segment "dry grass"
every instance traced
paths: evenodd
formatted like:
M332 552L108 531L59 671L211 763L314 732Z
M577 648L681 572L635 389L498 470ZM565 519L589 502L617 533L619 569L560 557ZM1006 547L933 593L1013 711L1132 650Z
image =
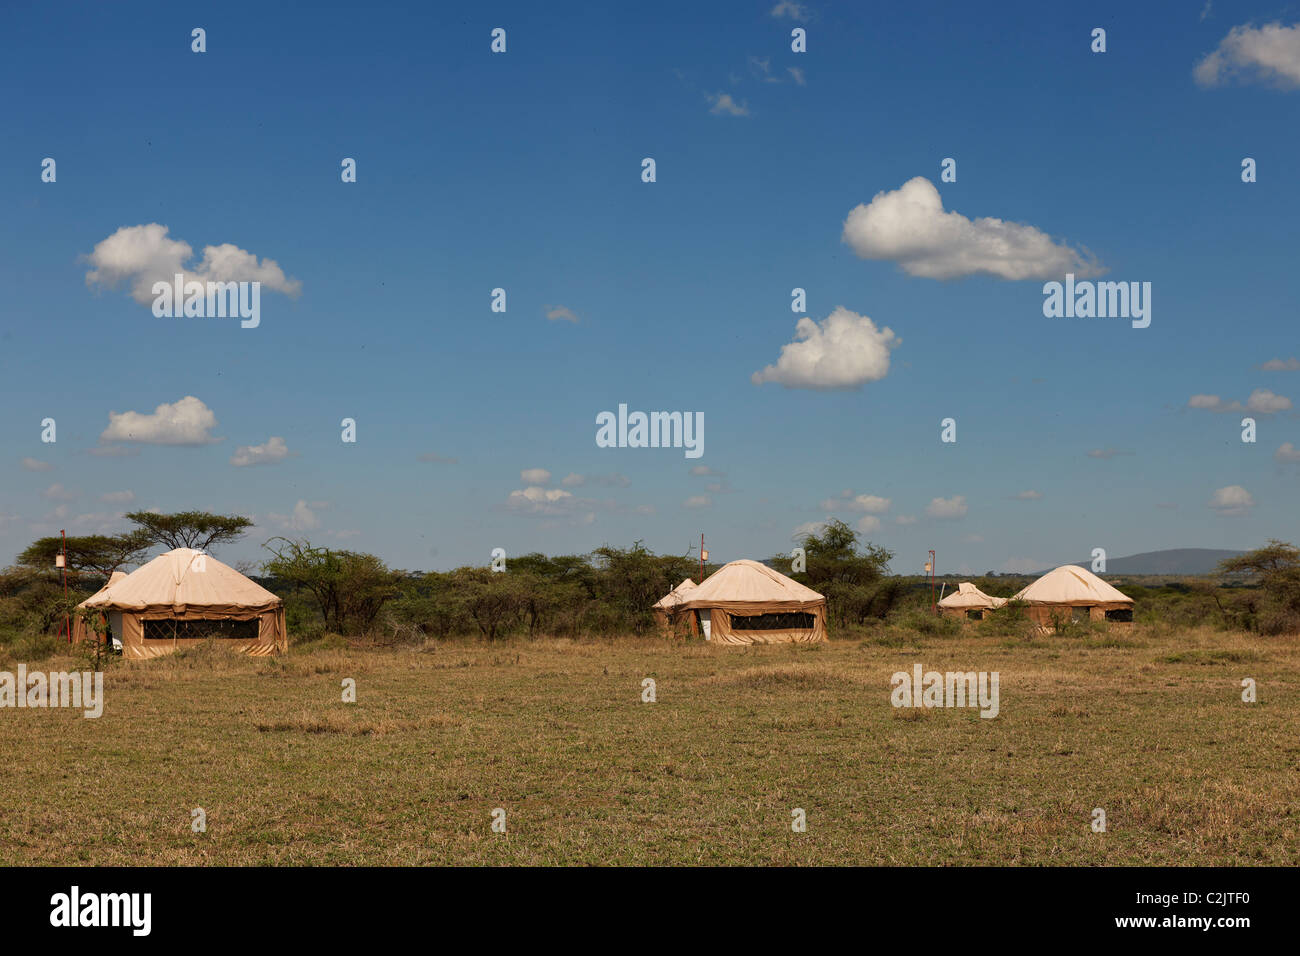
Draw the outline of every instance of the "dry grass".
M417 649L324 649L259 661L208 649L150 662L116 664L107 674L105 716L89 721L70 711L0 709L0 864L1115 864L1296 865L1300 852L1300 640L1200 631L1165 636L1140 629L1120 636L1020 641L969 631L958 637L910 636L899 646L847 639L826 645L736 648L644 642L449 643ZM987 721L974 710L897 710L890 705L890 676L919 662L928 670L1000 671L1001 712ZM1258 681L1259 702L1241 702L1241 678ZM790 832L792 809L807 810L808 832ZM508 833L491 832L490 813L506 808ZM1090 831L1094 807L1106 809L1108 833ZM191 809L207 813L207 833L191 832ZM656 680L657 703L640 702L645 677ZM341 702L343 679L356 680L357 703Z

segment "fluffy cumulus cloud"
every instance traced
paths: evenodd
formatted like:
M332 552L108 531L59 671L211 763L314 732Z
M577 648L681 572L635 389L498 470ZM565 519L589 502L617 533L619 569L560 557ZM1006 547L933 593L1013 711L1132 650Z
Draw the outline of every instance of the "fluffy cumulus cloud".
M1288 89L1300 88L1300 23L1285 27L1278 21L1258 27L1248 24L1233 27L1216 48L1196 63L1193 74L1198 84L1204 87L1219 86L1233 80L1264 83Z
M282 437L272 436L266 443L259 445L239 446L229 462L236 467L278 463L289 456L289 450L285 441Z
M522 514L531 515L564 515L571 514L576 500L571 493L562 489L549 489L535 485L512 491L507 500L506 509Z
M822 509L827 511L844 510L869 514L880 514L888 511L891 505L891 499L868 494L854 495L851 491L845 490L836 498L827 499L821 502Z
M100 501L109 504L128 504L136 498L133 491L129 490L123 490L104 493L100 497Z
M1275 460L1279 463L1295 463L1300 462L1300 449L1290 442L1284 442L1275 453Z
M980 274L1011 280L1061 278L1068 272L1080 277L1097 275L1104 271L1087 252L1059 242L1033 226L987 217L972 220L956 212L945 211L938 189L924 177L914 177L897 190L879 192L869 204L860 204L849 213L843 227L842 239L862 259L895 261L908 275L936 279L949 279Z
M309 505L307 501L300 499L296 502L291 514L287 515L272 513L268 515L269 522L283 529L301 532L314 530L320 527L320 520L313 509L320 509L326 506L326 502L313 502Z
M520 473L521 480L526 484L531 485L546 485L550 483L552 476L548 470L541 468L523 469Z
M926 514L933 518L942 519L956 519L964 517L967 513L968 509L965 497L960 494L948 499L938 497L934 498L926 508Z
M1261 369L1268 371L1295 371L1300 370L1300 359L1293 357L1286 359L1273 359L1266 362L1261 365Z
M301 291L301 282L286 276L276 261L268 258L259 260L257 256L230 243L204 247L202 258L192 267L185 266L193 257L192 247L186 242L168 237L169 227L156 223L120 228L112 235L96 244L87 259L94 268L85 275L87 285L99 285L110 288L126 283L134 300L142 304L152 304L155 298L152 288L157 281L172 283L176 274L183 274L185 281L260 282L262 289L280 292L295 298Z
M859 533L866 534L877 532L881 529L882 525L880 518L874 515L865 515L856 524L856 529Z
M1216 489L1208 505L1211 509L1224 516L1237 516L1246 514L1255 504L1253 497L1244 487L1236 485Z
M1260 415L1268 415L1292 409L1292 401L1287 397L1278 395L1267 389L1254 389L1244 405L1239 401L1225 401L1219 395L1205 394L1192 395L1188 402L1188 408L1205 410L1218 413L1235 413L1248 412Z
M35 472L42 472L52 470L53 465L47 462L29 457L24 457L21 461L21 465L25 470Z
M723 92L715 94L705 94L711 106L709 112L715 115L734 116L746 116L750 115L747 103L737 101L728 93Z
M682 507L688 509L700 509L710 507L713 503L711 498L707 495L697 495L689 497L683 501Z
M110 424L100 436L101 442L131 442L166 445L202 445L222 440L211 436L210 431L218 424L215 415L201 400L193 396L187 396L174 403L161 403L152 414L132 411L118 413L109 411Z
M77 494L59 483L53 483L41 493L45 499L53 501L68 501L76 498Z
M777 363L751 375L753 384L777 383L788 388L826 389L847 389L883 379L889 372L890 351L902 342L889 327L878 328L871 319L839 306L820 324L805 315L796 324L795 341L783 346Z

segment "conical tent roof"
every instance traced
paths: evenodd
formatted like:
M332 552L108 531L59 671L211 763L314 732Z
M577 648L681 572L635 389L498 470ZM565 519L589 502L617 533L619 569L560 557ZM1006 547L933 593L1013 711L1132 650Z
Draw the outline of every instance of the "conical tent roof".
M1054 604L1058 605L1089 606L1112 604L1132 604L1133 600L1088 570L1077 566L1068 565L1059 567L1043 576L1017 593L1011 600L1033 605Z
M940 607L956 609L969 608L975 609L1000 607L1006 603L1006 599L988 595L969 582L960 582L957 590L949 594L937 603Z
M685 595L698 587L692 579L686 578L652 606L655 608L665 610L670 609L685 600Z
M752 613L767 609L778 611L805 611L825 604L824 596L761 563L745 558L725 565L687 595L683 607L687 609L720 608Z
M229 566L200 551L184 548L173 550L154 559L130 574L119 577L117 572L107 586L78 606L85 609L138 611L168 609L183 614L187 608L206 608L224 612L268 610L282 605L281 599Z

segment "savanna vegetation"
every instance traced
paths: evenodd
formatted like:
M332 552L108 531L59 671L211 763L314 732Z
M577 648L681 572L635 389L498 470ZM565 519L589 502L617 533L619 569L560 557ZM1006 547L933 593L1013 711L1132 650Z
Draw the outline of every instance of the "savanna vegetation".
M510 557L503 573L480 568L414 573L389 568L376 556L281 538L267 540L264 564L243 570L286 598L292 643L287 655L252 660L215 641L162 659L107 666L103 717L87 721L75 710L5 709L0 729L4 752L41 756L0 767L0 864L1131 864L1296 865L1300 860L1300 641L1293 626L1300 554L1280 541L1233 560L1216 579L1116 579L1138 604L1132 628L1069 622L1054 636L1039 635L1014 604L978 623L932 616L929 580L889 575L889 554L834 523L802 541L805 566L782 554L771 562L829 597L831 643L722 648L656 629L648 605L699 567L689 556L657 556L638 544L580 555ZM0 576L0 671L19 661L69 669L82 664L56 637L62 597L48 542L37 542ZM180 541L217 546L248 530L215 516L153 516L120 536L69 540L70 587L79 601L111 573ZM970 709L897 709L890 704L891 674L924 669L1000 672L1001 704L993 720ZM991 575L974 580L986 593L1010 597L1028 579ZM793 810L806 812L807 832L791 831ZM1107 832L1091 829L1095 808L1106 810ZM490 829L496 809L506 810L507 832ZM206 831L192 829L195 808L204 810ZM1243 680L1258 689L1254 703L1243 700ZM355 703L343 700L344 683L355 682Z

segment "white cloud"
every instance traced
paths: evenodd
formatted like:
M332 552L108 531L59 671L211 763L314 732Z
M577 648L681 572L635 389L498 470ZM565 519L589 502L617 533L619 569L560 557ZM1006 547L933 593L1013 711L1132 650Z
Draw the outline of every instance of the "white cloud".
M312 509L325 507L325 502L314 502L310 505L303 499L298 499L290 515L271 513L267 516L270 522L283 528L299 532L313 530L320 526L320 519Z
M878 328L870 318L860 315L841 306L819 324L807 316L801 317L796 324L795 341L783 346L776 365L770 365L751 376L752 384L759 385L770 382L783 385L788 388L839 389L853 388L882 379L888 374L891 350L902 342L889 327Z
M796 84L800 86L806 86L806 81L804 71L800 68L796 67L788 67L787 69Z
M1219 413L1235 413L1248 412L1259 415L1269 415L1292 409L1292 400L1286 397L1278 395L1267 389L1257 388L1251 394L1245 404L1235 400L1226 403L1219 395L1197 394L1190 397L1187 407Z
M555 306L546 305L544 308L547 320L556 321L567 321L573 323L577 323L581 320L573 311L563 305Z
M21 465L25 470L33 472L43 472L52 470L53 465L47 462L28 457L24 457L21 461Z
M845 510L870 514L879 514L889 510L891 503L891 499L878 496L864 494L854 496L851 491L841 492L840 498L827 499L821 503L821 508L826 511Z
M710 104L710 113L714 115L741 116L746 116L750 115L747 103L736 101L730 93L721 92L714 94L706 94L706 98Z
M819 535L826 527L825 522L813 521L801 523L791 532L791 540L799 540L808 535Z
M545 485L550 483L552 476L551 472L542 468L523 469L520 473L521 480L526 484L531 485Z
M220 441L208 433L218 424L215 415L201 400L192 396L187 396L172 404L162 403L150 414L131 411L121 413L109 412L110 424L100 437L101 442L119 441L171 445L200 445Z
M710 507L713 503L711 497L704 495L689 496L683 503L681 507L689 509L698 509Z
M77 498L77 493L66 488L60 483L54 483L45 489L41 494L43 498L53 501L69 501Z
M579 487L585 484L586 480L585 476L577 473L570 473L562 479L561 484L567 487Z
M695 465L689 471L690 476L705 477L725 477L726 473L705 465Z
M243 467L262 464L272 464L282 461L289 456L289 451L283 437L272 436L266 443L260 445L246 446L239 446L230 460L230 464L239 467Z
M802 22L806 22L809 18L809 11L808 7L793 0L779 0L769 14L775 18L787 18Z
M99 500L104 503L117 504L127 504L135 500L135 494L129 490L123 490L121 491L108 492L101 495Z
M947 499L937 497L931 500L930 504L926 507L926 514L933 518L942 519L956 519L964 517L969 512L965 497L960 495Z
M1087 252L1056 241L1036 227L987 217L972 220L956 212L945 212L939 192L926 177L914 177L897 190L879 192L869 204L860 204L847 215L841 237L860 258L895 261L909 275L938 280L981 274L1007 279L1061 278L1068 272L1080 277L1097 275L1104 271Z
M229 243L204 247L202 258L196 267L188 269L183 265L193 257L193 250L188 243L168 237L168 227L155 223L120 228L111 236L99 242L87 259L94 268L85 275L87 286L98 284L111 288L124 282L129 285L132 297L141 304L152 304L155 298L152 288L157 281L172 283L176 274L182 274L185 281L260 282L263 289L276 291L295 297L301 293L301 281L287 277L275 260L263 258L259 263L257 256Z
M577 473L570 473L560 483L567 487L581 487L588 484L597 486L625 488L631 486L631 480L626 476L620 473L612 473L608 475L584 475Z
M1295 447L1291 442L1284 442L1278 449L1275 454L1275 460L1281 463L1300 462L1300 448Z
M1261 26L1241 25L1233 27L1215 49L1196 63L1193 73L1196 82L1204 88L1221 85L1232 79L1248 82L1266 83L1284 88L1300 88L1300 24L1284 27L1279 21Z
M861 518L856 525L856 530L860 533L866 534L876 532L880 530L882 525L880 518L869 514Z
M1292 357L1287 359L1273 359L1266 362L1261 365L1261 370L1272 371L1295 371L1300 370L1300 359Z
M507 509L525 514L536 515L547 515L570 514L573 510L573 506L577 501L570 492L559 489L547 489L535 485L511 492L506 504Z
M1244 487L1237 485L1216 489L1208 505L1212 509L1222 516L1234 516L1246 514L1255 504L1253 497Z
M1013 499L1024 501L1038 500L1043 498L1043 493L1031 489L1022 491L1015 495Z

